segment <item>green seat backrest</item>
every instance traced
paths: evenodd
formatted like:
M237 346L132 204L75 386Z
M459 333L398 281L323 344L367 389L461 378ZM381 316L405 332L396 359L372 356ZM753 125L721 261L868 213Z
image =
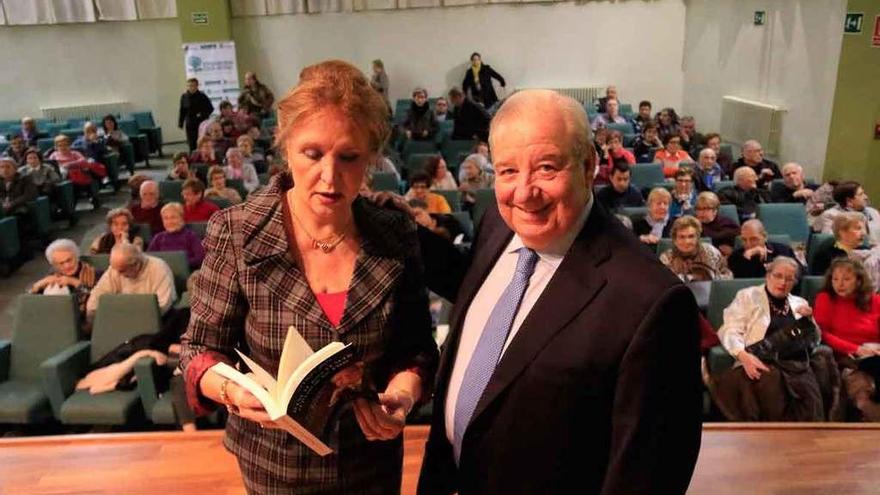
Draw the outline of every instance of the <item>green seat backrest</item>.
M765 278L748 278L744 279L720 280L712 281L709 298L708 318L713 327L716 331L720 328L723 322L723 312L725 308L729 306L734 299L738 291L744 288L760 285L765 282Z
M447 163L454 162L459 154L460 153L470 153L474 146L474 142L471 140L450 140L445 140L441 147L441 152Z
M405 168L409 176L417 172L425 171L424 170L428 159L436 155L436 153L415 153L408 156L405 163Z
M186 290L186 283L190 273L189 263L185 251L150 251L148 255L161 259L166 262L173 274L175 281L175 286L178 297Z
M41 138L37 140L37 148L41 154L43 154L54 147L54 138Z
M137 123L134 119L122 119L118 121L119 129L121 130L130 137L139 135L141 133Z
M437 154L438 151L434 141L425 141L410 140L406 144L402 153L405 158L413 154Z
M31 224L31 228L34 229L39 236L44 237L48 236L51 232L52 228L51 212L50 199L46 196L38 196L35 200L28 203L29 216Z
M713 183L713 187L714 191L719 191L727 187L733 187L734 185L734 181L732 180L720 180Z
M655 184L663 182L664 178L663 169L661 164L655 164L636 164L631 167L631 182L636 189L651 187Z
M824 284L825 278L824 276L806 276L801 281L799 295L808 301L811 307L813 305L817 294L821 291Z
M630 134L634 132L633 126L628 123L610 123L606 124L606 128L610 131L616 130L624 134Z
M105 273L109 268L110 264L109 260L110 256L109 254L96 254L94 255L82 255L81 257L82 261L89 263L96 271L99 275Z
M731 204L723 204L719 206L719 214L732 220L738 225L740 225L740 221L737 210L735 205Z
M818 233L812 233L807 246L806 255L809 271L811 275L825 275L821 273L814 273L813 268L815 257L817 253L830 249L835 242L834 234Z
M238 192L242 199L244 199L248 196L248 192L244 185L243 179L226 179L227 187L233 188Z
M17 310L14 317L9 375L10 379L35 382L41 381L40 365L43 361L72 345L78 340L78 324L79 318L77 304L74 296L69 295L49 296L28 294L19 296Z
M459 191L455 190L435 190L431 192L433 192L440 195L444 197L449 205L453 212L457 211L461 211L461 195Z
M474 228L473 221L470 216L468 212L457 211L452 213L455 219L457 220L464 230L466 237L472 239L474 232L473 233Z
M496 201L494 188L489 188L487 189L478 189L473 192L475 199L475 203L473 209L473 217L475 226L478 226L480 221L485 213Z
M268 173L261 173L263 174L258 174L258 179L260 184L263 185L267 185L269 182L270 177Z
M804 206L799 203L768 203L758 205L757 218L762 221L767 232L771 234L788 234L793 242L799 243L803 243L807 242L810 231L806 218L806 212Z
M122 343L138 335L145 334L156 334L160 329L160 316L157 297L155 294L105 294L100 297L91 336L90 362L94 363Z
M149 110L144 112L135 112L130 115L134 120L140 129L151 128L156 127L152 114Z
M207 227L207 222L195 222L191 223L188 223L185 225L198 235L201 239L205 238Z
M160 198L166 202L182 202L182 194L181 196L183 181L160 181L159 184Z
M145 250L148 248L149 244L152 239L152 232L150 224L146 223L137 223L138 230L136 235L142 238L144 245L143 249Z
M400 184L396 174L389 172L375 172L372 177L372 191L384 191L399 192Z
M617 212L628 217L634 222L638 219L643 218L648 214L648 207L621 207Z
M10 217L0 218L0 259L9 260L13 259L21 250L21 246L18 231L18 222L16 217L12 216Z

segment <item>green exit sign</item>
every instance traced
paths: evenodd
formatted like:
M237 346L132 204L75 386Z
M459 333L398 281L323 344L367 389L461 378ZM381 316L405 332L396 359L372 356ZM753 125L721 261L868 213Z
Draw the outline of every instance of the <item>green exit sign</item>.
M754 25L758 25L758 26L766 24L765 23L766 15L766 11L755 11L754 16Z
M196 25L206 25L209 23L208 18L208 12L192 12L191 17L192 23Z
M864 13L858 12L848 12L845 17L844 26L844 32L847 34L857 34L862 32L862 28Z

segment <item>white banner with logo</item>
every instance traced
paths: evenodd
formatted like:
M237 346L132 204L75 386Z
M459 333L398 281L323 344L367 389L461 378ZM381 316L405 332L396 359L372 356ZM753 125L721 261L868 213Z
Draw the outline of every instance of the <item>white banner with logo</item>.
M223 42L211 42L191 43L183 45L186 74L186 79L195 78L199 80L199 89L209 97L215 109L215 113L219 111L220 101L227 100L236 106L240 90L237 69L235 44L232 40Z

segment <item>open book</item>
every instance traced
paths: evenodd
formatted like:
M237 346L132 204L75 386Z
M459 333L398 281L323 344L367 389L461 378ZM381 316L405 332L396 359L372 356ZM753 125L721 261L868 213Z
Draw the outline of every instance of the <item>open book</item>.
M342 405L355 396L350 389L337 387L337 374L356 363L353 346L339 342L333 342L314 352L298 331L292 325L288 330L280 358L277 377L273 377L249 357L238 351L239 355L251 372L246 374L224 363L215 364L211 369L222 376L231 380L251 392L263 405L272 420L322 457L333 451L323 442Z

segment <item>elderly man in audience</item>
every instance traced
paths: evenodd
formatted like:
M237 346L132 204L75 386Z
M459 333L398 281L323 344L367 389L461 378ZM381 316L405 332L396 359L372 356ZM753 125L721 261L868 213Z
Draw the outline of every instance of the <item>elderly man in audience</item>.
M791 247L785 244L768 241L768 235L765 228L760 220L754 219L745 222L741 228L741 235L743 246L733 251L728 260L728 265L736 278L763 278L766 274L766 266L777 257L783 256L795 259L795 254ZM803 267L800 267L799 273L803 273Z
M186 226L183 216L183 206L177 202L172 202L162 207L161 212L165 230L152 238L149 247L149 251L185 251L191 269L197 269L201 266L205 253L201 239L195 232Z
M134 219L135 223L149 224L152 234L154 235L164 230L160 212L162 205L160 201L160 195L158 183L152 180L145 180L140 185L138 189L139 200L130 202L128 208Z
M698 191L711 191L715 189L714 185L719 181L724 179L724 173L722 167L717 161L717 153L712 148L706 147L699 152L697 159L697 165L694 169L694 176L695 186Z
M705 137L696 130L696 122L693 116L688 115L680 118L679 136L681 137L681 144L683 149L690 155L693 160L697 160L699 152L705 147Z
M640 134L644 131L644 126L649 122L653 121L652 110L652 105L650 101L646 100L642 100L639 104L638 109L638 114L633 118L632 124L636 134Z
M596 197L597 201L605 207L609 212L614 212L623 207L639 207L645 205L640 191L631 185L631 170L628 164L622 163L616 163L611 170L609 185L598 190Z
M694 215L695 211L695 204L697 197L697 192L694 186L694 176L692 168L682 167L675 174L675 185L672 194L672 200L670 206L669 213L671 218L675 219L685 215Z
M615 98L609 98L606 103L606 111L597 115L592 124L593 131L607 126L607 125L612 123L621 124L628 124L626 118L619 114L619 101Z
M20 134L27 147L36 147L40 134L39 130L37 128L36 121L30 117L24 117L21 121L22 128Z
M735 421L824 421L835 415L832 409L836 393L839 389L840 378L830 350L818 347L819 333L811 318L812 310L806 300L791 293L798 280L799 264L792 258L780 256L769 263L764 284L740 290L731 304L724 311L724 321L718 332L722 345L738 361L734 367L713 378L710 387L717 404L728 419ZM800 337L791 337L793 329L801 330Z
M139 227L135 224L133 216L129 210L125 208L114 208L108 212L105 218L107 226L107 232L95 239L91 244L89 249L91 254L109 254L116 245L123 243L131 243L142 249L144 245L143 239L138 235L139 231Z
M832 224L832 230L835 240L834 244L818 251L814 255L812 264L810 268L813 274L825 274L831 263L835 258L852 256L860 258L864 257L869 251L862 249L866 235L866 223L863 215L856 212L842 212L834 217Z
M18 173L16 163L12 158L6 157L0 157L0 209L4 216L16 215L22 217L19 221L20 225L27 213L27 203L37 198L38 192L37 188L30 177ZM23 224L18 226L22 228Z
M270 89L264 84L260 82L254 72L249 71L245 73L245 83L239 96L238 105L241 108L247 108L252 113L262 117L266 117L270 114L274 100L274 95Z
M425 89L418 87L413 90L411 103L404 120L401 125L404 130L405 136L409 139L423 141L428 141L433 139L437 131L438 127L436 120L428 102L428 95Z
M695 216L701 222L702 230L702 236L710 238L713 244L725 257L730 255L734 250L736 237L740 234L740 227L734 220L719 214L720 201L715 193L707 191L698 194L695 204Z
M184 201L184 218L187 223L202 222L207 222L214 213L220 210L217 205L209 201L204 200L205 185L199 179L189 179L183 183L181 194Z
M100 297L105 294L153 294L157 295L160 312L163 315L171 309L177 298L173 274L168 265L161 259L146 255L135 245L128 243L123 243L113 247L110 256L110 267L101 277L91 292L87 305L87 320L92 322L100 302Z
M25 162L25 154L28 149L21 135L16 134L11 137L11 140L9 146L4 152L4 156L8 157L14 160L18 166L23 166Z
M651 163L654 159L656 153L663 149L663 143L659 136L658 125L652 119L644 124L640 135L636 137L633 147L633 152L636 158L637 163Z
M710 244L701 242L701 222L694 217L687 215L676 219L672 226L670 233L673 243L671 248L660 254L659 260L685 282L720 280L733 278L732 274L728 268L722 253Z
M598 113L607 113L607 102L610 100L618 100L618 91L615 85L611 85L606 88L605 96L598 99Z
M478 139L482 141L488 141L488 135L489 125L491 118L487 111L481 106L466 98L461 89L454 87L448 93L450 103L454 106L454 123L452 135L452 139L459 140L467 140Z
M815 319L821 329L823 341L832 348L839 367L848 398L865 421L880 422L880 409L875 392L880 375L880 295L876 294L864 267L858 260L842 258L834 260L825 277L824 286L815 299Z
M30 179L38 190L38 194L53 197L55 192L55 187L61 180L60 176L53 166L44 163L39 151L35 149L28 149L24 156L25 164L18 169L18 173L22 176L30 177Z
M770 202L769 192L765 189L758 187L758 177L755 171L750 167L745 166L736 169L733 176L734 185L723 188L717 192L720 199L723 204L731 204L735 205L741 222L755 217L757 213L758 204L766 203Z
M782 178L782 174L778 166L775 162L765 159L762 145L757 140L747 140L742 147L742 154L741 158L732 164L733 170L743 167L748 167L754 171L758 178L758 187L765 188L770 181Z
M856 212L862 215L865 220L870 245L880 245L880 212L868 205L868 197L863 188L857 181L847 181L835 185L832 196L837 205L825 210L813 225L813 230L824 233L831 233L834 218L845 212Z
M49 244L45 251L45 256L53 270L46 276L34 283L27 291L32 294L58 295L74 294L77 299L81 318L86 315L86 304L91 290L96 284L96 273L93 267L80 259L80 252L78 246L71 239L58 239Z
M672 222L669 215L669 208L671 201L671 194L664 188L658 187L651 190L648 196L647 201L648 212L643 218L639 218L633 222L633 231L638 236L640 241L653 247L659 242L660 238L669 237L669 232L672 226Z
M818 186L814 184L808 184L805 179L802 166L794 162L789 162L784 165L782 169L783 180L782 184L775 183L771 185L770 192L772 202L779 203L798 203L805 204L812 196L814 191Z

